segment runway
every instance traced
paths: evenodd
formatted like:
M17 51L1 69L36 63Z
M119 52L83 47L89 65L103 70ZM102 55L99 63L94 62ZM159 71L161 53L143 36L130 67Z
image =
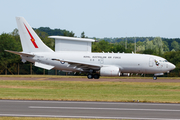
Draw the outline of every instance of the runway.
M90 118L121 119L138 119L159 120L166 120L173 119L171 120L179 119L180 117L180 104L172 104L144 103L132 103L110 102L92 102L60 101L43 101L11 100L0 100L0 116L9 116L30 117L52 117L73 118Z

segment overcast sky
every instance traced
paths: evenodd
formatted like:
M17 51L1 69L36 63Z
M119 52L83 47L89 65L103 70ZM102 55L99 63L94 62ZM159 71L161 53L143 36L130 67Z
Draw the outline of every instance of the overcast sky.
M0 34L4 32L7 33L11 32L17 27L15 19L16 16L23 16L31 26L35 28L44 27L49 27L52 29L57 28L69 30L74 32L76 36L80 36L84 30L86 36L91 37L103 38L106 37L135 37L156 37L158 36L168 38L180 38L180 0L0 0Z

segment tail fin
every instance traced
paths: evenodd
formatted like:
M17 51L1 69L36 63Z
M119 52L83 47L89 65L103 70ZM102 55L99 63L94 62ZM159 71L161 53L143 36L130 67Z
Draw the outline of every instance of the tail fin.
M23 52L54 52L54 51L50 49L50 48L46 46L38 36L27 22L23 17L16 17L16 20L20 36L22 46L23 50Z

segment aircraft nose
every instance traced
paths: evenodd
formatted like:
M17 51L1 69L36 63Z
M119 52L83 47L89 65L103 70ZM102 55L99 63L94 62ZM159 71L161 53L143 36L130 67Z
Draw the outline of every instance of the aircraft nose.
M176 68L176 66L174 64L170 63L169 65L169 69L172 70Z

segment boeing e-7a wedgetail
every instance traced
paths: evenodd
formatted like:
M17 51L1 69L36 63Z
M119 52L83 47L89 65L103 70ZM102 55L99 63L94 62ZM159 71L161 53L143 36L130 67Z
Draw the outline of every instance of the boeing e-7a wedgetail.
M137 54L123 53L91 53L91 43L96 41L94 39L78 38L58 36L51 36L48 38L55 38L55 51L46 46L23 17L16 17L17 24L20 36L23 52L18 52L7 50L5 51L19 55L22 59L22 63L28 61L34 63L35 66L49 70L52 69L56 69L64 71L73 72L82 72L87 73L87 77L90 79L94 78L95 79L99 79L100 76L119 76L124 73L129 73L150 74L154 74L153 79L157 79L157 75L162 75L167 72L167 73L175 68L175 65L169 62L164 58L152 55Z

